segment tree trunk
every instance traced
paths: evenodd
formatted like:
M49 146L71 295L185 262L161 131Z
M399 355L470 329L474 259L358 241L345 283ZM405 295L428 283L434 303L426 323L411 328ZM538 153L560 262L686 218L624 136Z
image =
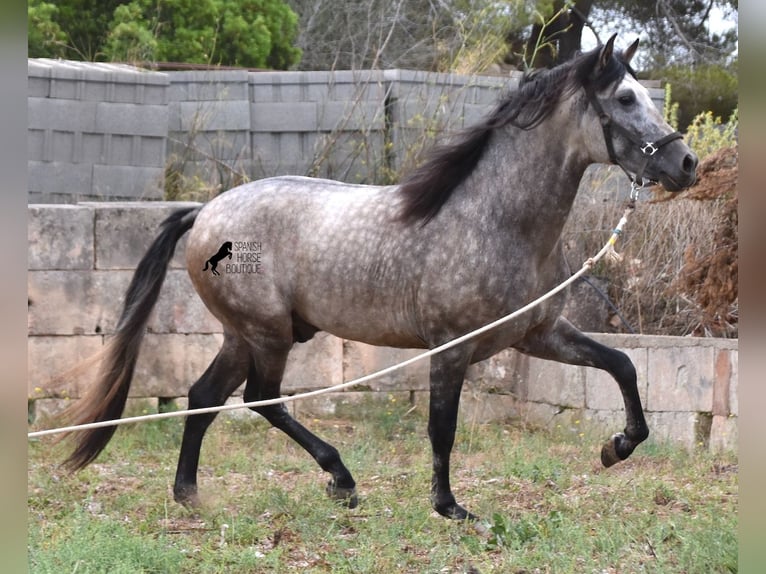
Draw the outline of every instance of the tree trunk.
M526 46L527 61L534 68L544 67L549 68L571 59L581 48L581 34L593 4L593 0L577 0L572 8L564 10L564 0L556 0L553 5L553 13L557 16L549 21L544 25L539 23L534 24ZM539 44L539 48L535 52L535 46Z

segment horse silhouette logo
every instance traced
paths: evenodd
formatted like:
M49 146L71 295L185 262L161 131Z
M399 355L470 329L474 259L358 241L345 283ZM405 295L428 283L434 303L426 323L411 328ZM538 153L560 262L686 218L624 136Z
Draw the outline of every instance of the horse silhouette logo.
M219 262L227 256L230 260L232 257L232 241L226 241L221 246L216 254L215 254L205 262L205 266L203 271L207 270L209 264L211 267L212 275L221 275L216 269Z

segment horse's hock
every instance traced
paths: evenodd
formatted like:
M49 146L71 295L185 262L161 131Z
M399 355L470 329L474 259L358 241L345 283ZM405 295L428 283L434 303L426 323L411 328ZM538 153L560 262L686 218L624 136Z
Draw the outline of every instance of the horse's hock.
M85 377L65 388L51 386L51 379L99 350L114 328L124 294L138 260L148 247L160 222L183 203L173 202L112 202L69 205L30 205L28 216L29 262L28 285L28 393L31 423L40 428L53 425L52 416L83 391ZM738 340L724 339L598 334L593 337L628 354L636 366L641 397L654 441L672 441L689 448L737 449ZM612 430L624 423L623 404L618 387L608 374L595 370L539 360L508 350L469 368L461 404L461 417L470 422L518 419L572 433ZM183 239L168 271L166 287L150 320L130 396L136 410L156 410L172 400L183 407L188 389L214 357L222 341L221 326L205 308L194 291L183 266ZM289 394L338 384L413 356L417 351L373 347L320 334L291 353L282 391ZM428 366L425 360L359 388L289 403L297 415L342 415L351 406L370 400L409 401L425 412L428 393ZM241 401L241 387L232 400ZM249 411L233 411L250 416Z

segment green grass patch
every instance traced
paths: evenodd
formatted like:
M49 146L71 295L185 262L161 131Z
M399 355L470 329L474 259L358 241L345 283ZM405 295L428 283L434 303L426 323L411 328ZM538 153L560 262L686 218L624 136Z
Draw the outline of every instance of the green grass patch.
M172 500L172 485L183 423L177 419L120 428L98 461L74 476L58 468L66 447L44 440L30 442L28 484L29 568L32 573L173 572L193 573L270 572L375 572L587 573L640 572L737 573L738 466L736 456L693 453L658 445L641 446L629 461L605 470L598 461L599 442L583 436L568 437L501 424L461 426L453 456L452 484L458 500L483 518L486 532L436 516L429 504L430 452L423 415L391 400L337 420L309 419L302 421L337 447L357 480L361 505L352 511L339 506L324 496L327 477L304 451L262 420L220 417L211 428L203 446L199 478L203 509L192 513Z

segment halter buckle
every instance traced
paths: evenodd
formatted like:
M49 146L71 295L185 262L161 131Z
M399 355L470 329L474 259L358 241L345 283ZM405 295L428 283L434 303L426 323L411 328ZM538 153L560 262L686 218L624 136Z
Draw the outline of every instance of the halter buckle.
M647 142L640 148L642 153L649 156L653 156L659 149L653 142Z

